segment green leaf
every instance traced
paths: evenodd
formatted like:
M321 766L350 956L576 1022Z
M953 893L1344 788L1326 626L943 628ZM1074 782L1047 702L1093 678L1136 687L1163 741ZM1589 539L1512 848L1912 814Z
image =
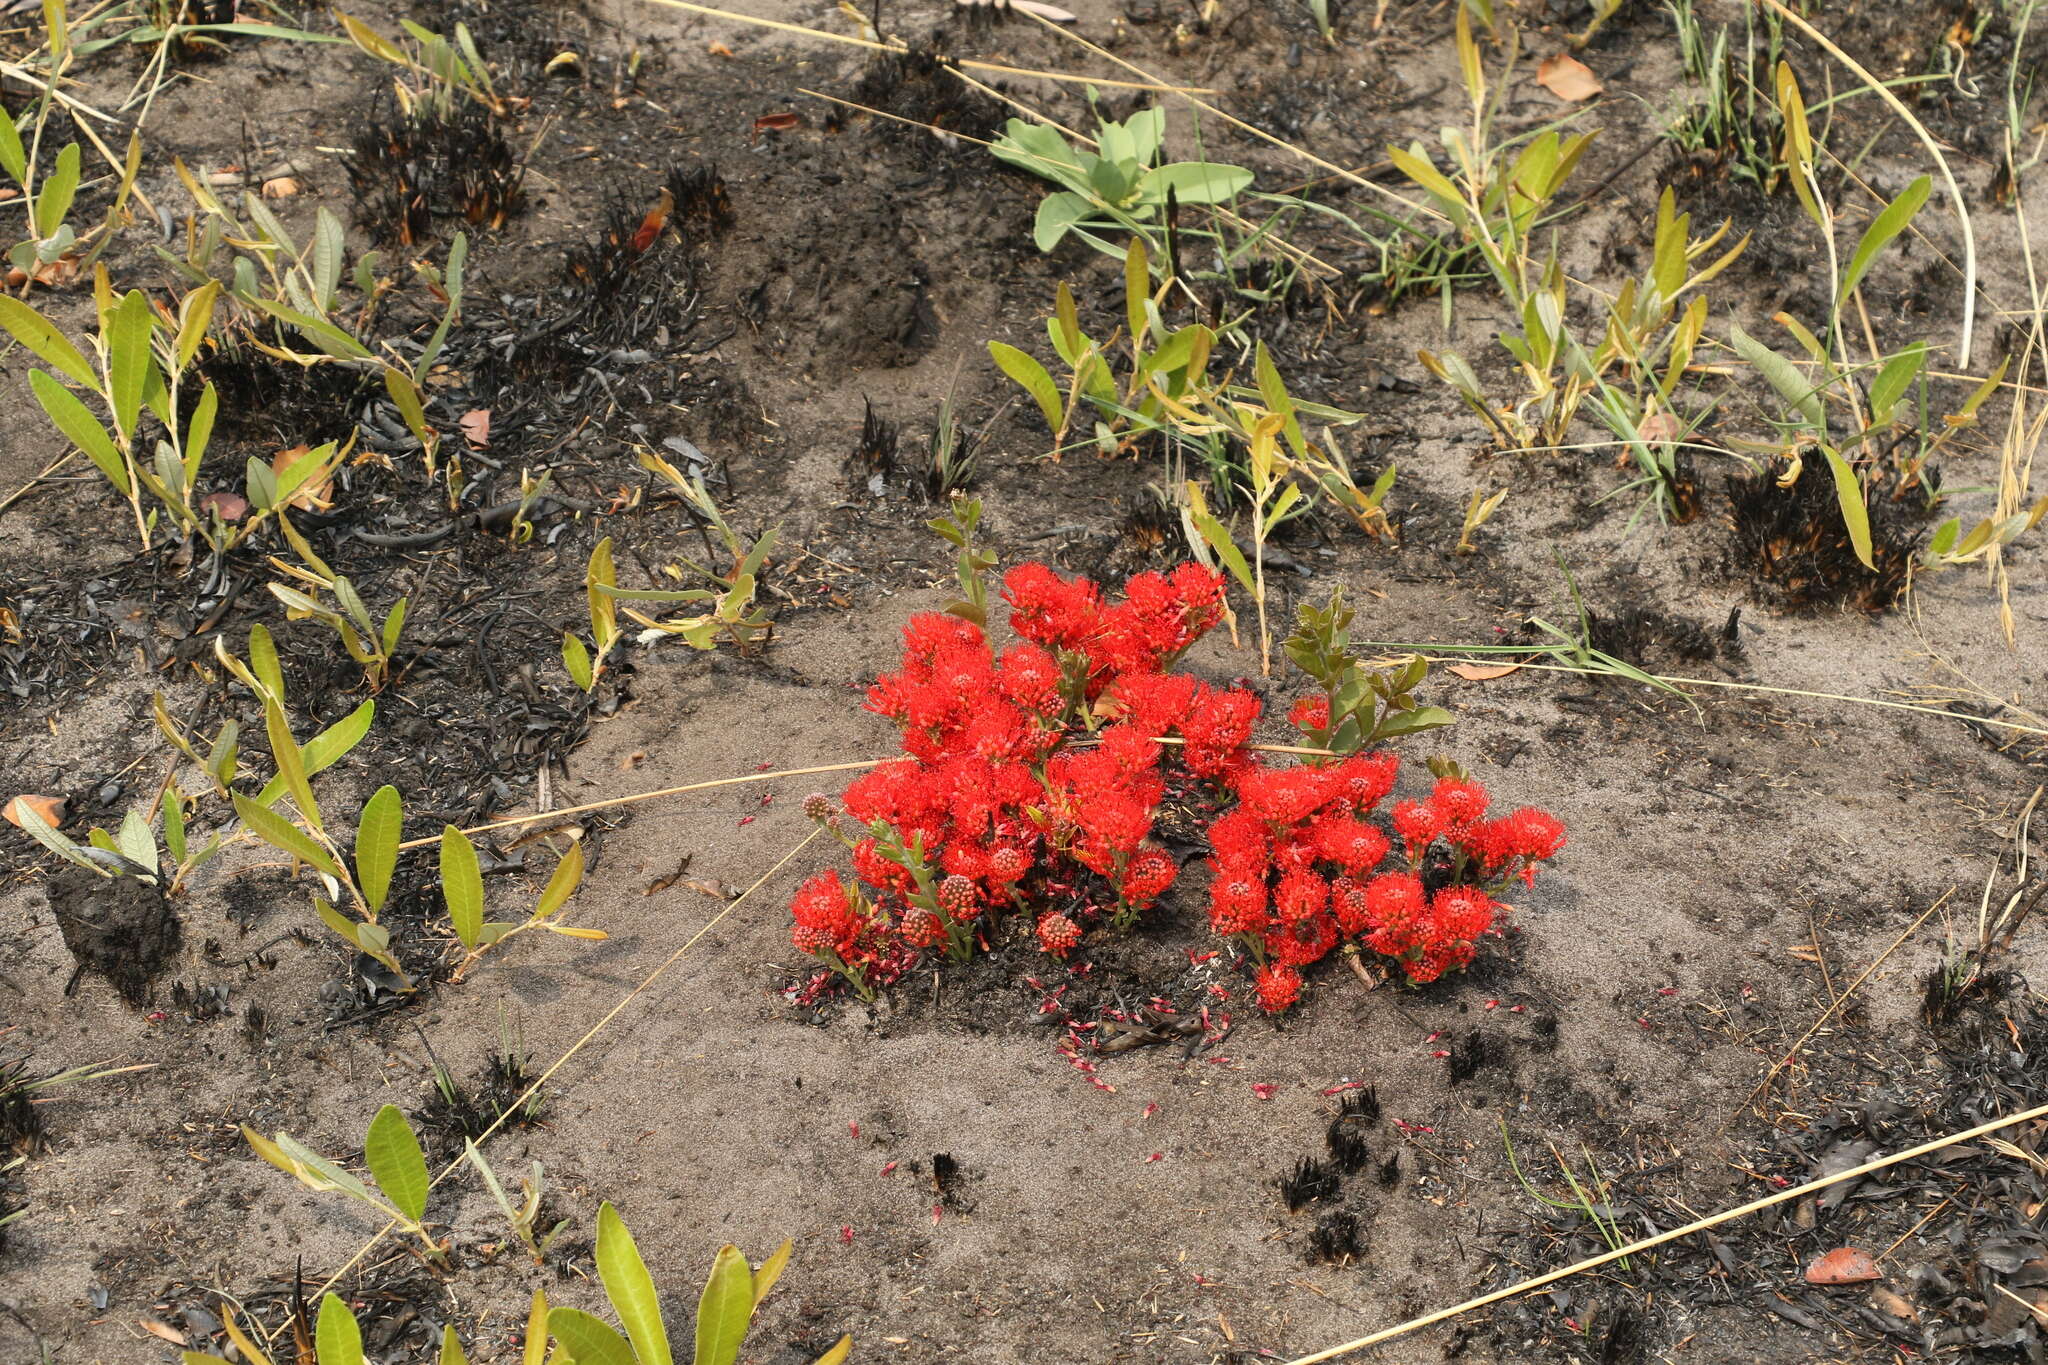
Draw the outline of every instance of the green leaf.
M109 401L118 435L131 440L136 432L145 391L154 361L151 345L154 322L146 299L140 290L131 290L121 298L108 319L106 343L108 351Z
M754 1306L752 1273L744 1256L735 1246L727 1245L718 1249L712 1271L701 1294L697 1313L695 1365L733 1365L746 1336Z
M1407 711L1396 711L1385 716L1375 730L1373 738L1378 740L1454 724L1454 718L1448 711L1435 707L1418 707Z
M631 1234L613 1205L607 1201L600 1208L595 1258L608 1299L628 1332L639 1365L674 1365L655 1286ZM710 1365L702 1351L701 1323L696 1365ZM578 1353L578 1365L589 1365Z
M595 682L593 664L589 650L574 632L564 632L562 654L565 667L574 682L581 691L590 692Z
M44 178L35 200L33 215L35 233L39 239L48 239L55 235L69 213L79 184L81 153L77 143L68 143L59 151L53 170ZM9 117L1 111L0 117Z
M433 433L427 426L422 397L417 386L409 376L394 367L387 366L382 375L387 392L400 412L410 431L424 448L434 445Z
M350 714L310 739L300 750L303 766L309 778L331 766L360 743L371 727L375 710L374 701L366 699ZM284 777L280 774L274 776L257 797L258 804L272 807L285 790Z
M101 387L100 377L81 351L36 309L8 294L0 293L0 325L38 357L74 381L98 393Z
M842 1365L849 1358L853 1343L851 1335L845 1335L832 1347L815 1361L812 1365Z
M452 1324L444 1324L444 1332L441 1349L437 1365L467 1365L467 1358Z
M1780 353L1751 337L1737 324L1730 324L1730 343L1771 385L1785 401L1793 407L1808 428L1817 434L1825 433L1826 421L1822 401L1817 391L1795 364Z
M189 488L196 479L210 440L218 409L218 395L215 386L209 381L204 388L189 421L182 456L182 465L186 484Z
M1041 201L1034 217L1033 242L1041 252L1051 252L1076 224L1087 221L1095 212L1094 205L1086 198L1070 191L1054 191Z
M1845 459L1833 449L1825 446L1821 448L1833 475L1835 487L1845 526L1858 559L1867 567L1875 571L1870 524L1862 489L1855 472Z
M28 803L23 803L15 809L25 831L38 842L67 861L105 876L109 873L79 848L77 844L51 826Z
M365 1365L360 1328L351 1311L334 1293L330 1292L323 1296L317 1316L316 1341L318 1365Z
M402 799L396 787L387 784L379 788L365 804L359 814L354 853L359 891L373 914L382 908L387 897L397 858L403 821Z
M568 1353L575 1365L638 1365L633 1349L617 1331L593 1315L571 1308L551 1308L547 1316L547 1330Z
M473 844L457 827L446 825L440 843L440 873L444 898L452 926L465 947L473 949L478 946L481 929L484 895L478 858Z
M175 866L185 862L187 848L182 796L174 781L165 791L163 800L164 841Z
M1865 276L1882 250L1906 228L1927 200L1931 189L1931 177L1920 175L1875 217L1861 238L1841 281L1836 302L1837 311Z
M132 487L128 467L114 442L100 423L76 396L45 371L32 369L29 376L31 389L46 413L64 436L85 453L122 496L128 496Z
M1050 375L1036 359L1016 347L992 340L988 345L991 356L1002 371L1021 386L1035 400L1051 431L1057 436L1063 425L1064 403L1060 390Z
M756 1309L772 1290L785 1269L793 1250L793 1240L786 1239L775 1252L765 1260L753 1276L753 1302Z
M1147 202L1164 203L1170 188L1180 205L1213 204L1230 200L1248 188L1254 177L1250 170L1228 164L1203 162L1175 162L1157 167L1146 173L1140 184L1140 195Z
M251 627L248 640L249 668L258 683L272 697L281 701L284 695L281 667L273 638L267 628L259 624Z
M1888 358L1880 369L1869 390L1872 427L1889 426L1894 408L1923 368L1928 352L1926 343L1915 343Z
M1256 593L1256 579L1249 565L1228 531L1213 515L1206 512L1190 512L1190 516L1198 531L1237 581L1247 592Z
M345 245L343 228L338 218L328 209L321 207L317 212L312 254L312 269L315 302L323 312L332 309L342 273Z
M153 874L158 871L158 859L154 833L139 809L131 807L126 811L116 837L117 851L125 858Z
M231 793L234 806L246 825L266 842L338 881L343 879L343 873L330 854L295 824L276 812L251 800L240 793Z
M323 828L320 811L311 789L301 752L292 734L280 702L276 697L265 697L264 702L266 732L275 764L302 817L315 832L321 832Z
M0 110L0 144L0 170L4 170L18 184L25 184L27 175L26 152L12 115Z
M221 289L220 281L209 279L205 284L187 294L180 303L180 320L173 349L175 372L181 374L188 367L204 340L211 322Z
M1284 435L1290 448L1298 458L1305 452L1305 442L1293 405L1284 383L1264 344L1261 340L1257 345L1255 355L1255 375L1259 390L1269 410L1282 418Z
M558 863L539 901L534 914L534 918L545 918L562 908L578 888L584 874L585 858L581 839L572 842L569 850Z
M352 336L330 322L310 316L270 299L259 297L249 301L261 310L298 331L322 351L337 359L353 361L374 361L374 355Z
M371 1122L365 1140L365 1160L380 1190L392 1204L415 1225L423 1221L430 1180L423 1152L403 1113L394 1104L383 1105Z
M1148 319L1146 307L1150 293L1150 275L1148 254L1142 239L1134 237L1127 245L1123 253L1127 333L1134 347L1146 336Z
M388 661L395 655L397 645L401 637L409 606L409 598L401 597L386 615L379 639L382 656Z

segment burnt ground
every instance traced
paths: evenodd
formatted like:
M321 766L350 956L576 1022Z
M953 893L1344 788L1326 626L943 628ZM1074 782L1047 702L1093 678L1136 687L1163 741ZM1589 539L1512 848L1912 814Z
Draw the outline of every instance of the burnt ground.
M1065 970L1012 942L970 967L911 975L877 1002L795 1003L786 896L824 857L797 808L820 776L730 787L583 816L592 870L571 916L607 941L525 936L454 982L430 857L403 863L389 921L421 992L397 996L357 969L277 867L240 845L163 903L99 904L12 827L0 827L0 1060L37 1077L92 1063L150 1068L41 1090L0 1117L23 1162L0 1171L0 1358L152 1362L213 1339L226 1294L278 1329L295 1285L341 1276L383 1361L420 1361L452 1320L479 1361L511 1360L529 1292L596 1308L590 1245L600 1200L622 1209L681 1323L718 1243L797 1252L743 1359L804 1362L850 1331L860 1360L1245 1361L1299 1356L1827 1171L2044 1101L2039 925L2024 925L1996 980L1937 1023L1922 1015L1924 979L1975 928L1979 897L2044 769L2039 736L1799 694L2043 709L2040 552L2009 553L2012 646L1981 569L1917 574L1904 600L1803 601L1812 572L1765 582L1740 463L1704 452L1685 525L1643 517L1608 449L1502 456L1413 352L1456 344L1495 386L1510 382L1488 290L1458 291L1448 339L1435 295L1388 300L1374 250L1309 216L1296 236L1343 275L1251 318L1297 394L1367 414L1343 439L1362 471L1395 462L1394 541L1366 539L1332 511L1291 523L1274 548L1276 617L1342 583L1374 640L1519 644L1574 616L1560 561L1584 593L1596 648L1657 671L1786 691L1697 690L1697 700L1541 669L1427 686L1459 719L1429 747L1568 822L1572 844L1469 973L1421 991L1367 990L1331 961L1287 1018L1256 1018L1187 900ZM924 65L639 3L454 2L362 11L377 26L470 24L509 105L492 128L458 127L397 171L362 152L390 127L389 71L347 47L244 40L183 58L150 109L140 187L171 228L139 218L104 257L117 286L169 289L189 207L173 156L226 192L288 177L274 210L302 237L325 205L396 282L371 331L413 356L440 312L409 263L444 258L465 182L512 155L524 175L472 235L464 316L429 384L429 416L467 476L453 506L379 386L226 345L204 359L224 404L203 487L238 490L245 460L356 433L358 454L297 526L379 611L407 594L411 617L368 739L317 782L331 812L389 781L405 792L409 834L719 777L880 756L893 739L856 690L892 662L897 627L949 595L918 460L945 395L984 437L977 484L996 551L1114 578L1177 556L1154 516L1157 456L1043 458L1047 434L986 359L991 338L1044 353L1042 319L1066 279L1098 336L1118 313L1115 265L1074 243L1041 257L1029 235L1041 186L978 149L803 95L813 89L978 137L1003 113ZM1384 1360L2033 1359L2048 1286L2038 1132L2018 1129L1752 1219L1383 1347ZM219 565L166 544L138 558L124 505L72 461L0 515L0 788L65 797L74 834L155 796L174 765L151 699L201 735L237 719L254 776L269 774L259 712L213 663L214 640L272 628L302 737L364 700L362 672L317 624L284 620L263 538ZM1324 48L1305 9L1225 1L1213 11L1079 3L1081 34L1338 164L1361 167L1463 115L1446 5L1350 5ZM1714 289L1710 336L1825 301L1825 253L1797 209L1659 141L1680 77L1666 16L1632 4L1581 55L1608 87L1560 244L1574 277L1608 288L1642 265L1659 188L1754 241ZM541 1111L487 1147L507 1177L538 1159L565 1233L535 1267L473 1179L450 1180L431 1205L458 1248L445 1277L387 1243L352 1261L377 1225L261 1164L238 1136L243 1123L352 1160L379 1104L427 1115L438 1063L473 1090L507 1052L544 1068L690 943L546 1084ZM735 526L782 531L761 595L776 631L759 655L632 647L587 698L563 674L560 634L584 627L583 566L605 536L632 586L706 547L695 518L636 462L638 446L702 475ZM1822 2L1813 20L1882 76L1921 74L1962 49L1966 77L1910 87L1971 202L1982 279L1975 375L2013 347L2028 274L1996 159L2008 22L1953 50L1941 36L1980 17L1954 1L1882 7ZM1954 226L1938 188L1914 239L1883 261L1865 296L1885 344L1926 339L1959 372ZM1110 75L1110 66L1038 26L920 5L885 9L883 29L959 57ZM1919 146L1866 99L1837 104L1829 138L1887 198L1926 167ZM0 497L65 453L29 397L19 349L0 372ZM1354 215L1375 200L1211 119L1203 149ZM1223 1014L1230 1029L1102 1055L1066 1043L1151 1001ZM1522 5L1529 57L1504 100L1503 128L1523 131L1567 111L1530 77L1586 6ZM1955 509L1982 515L2009 406L2002 396L1937 458ZM1379 1116L1345 1119L1358 1168L1293 1213L1276 1186L1368 1085ZM492 844L493 904L530 906L552 863L542 846ZM1708 440L1764 440L1774 407L1758 390L1717 410ZM1877 1258L1876 1283L1810 1286L1802 1268L1843 1245ZM118 106L142 57L113 47L84 72L85 95ZM1088 112L1075 89L1013 76L1002 88L1072 125ZM1509 490L1470 557L1453 553L1470 495ZM903 432L894 465L857 458L867 407ZM1219 632L1190 661L1216 680L1257 671ZM524 542L510 535L523 472L552 475ZM76 285L33 297L76 334L91 304ZM750 14L852 31L827 10L761 3ZM1563 1164L1600 1185L1592 1219L1569 1209ZM1906 498L1881 517L1904 544L1929 526ZM1831 174L1850 232L1875 202ZM635 239L666 185L676 210L650 242ZM1828 68L1792 44L1811 100Z

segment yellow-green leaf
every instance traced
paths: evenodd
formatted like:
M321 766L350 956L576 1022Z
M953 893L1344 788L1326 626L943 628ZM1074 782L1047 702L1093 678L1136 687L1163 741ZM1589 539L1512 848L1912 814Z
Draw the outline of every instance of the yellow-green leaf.
M444 898L452 926L465 947L473 949L478 946L481 933L484 895L478 858L473 844L457 827L446 825L440 843L440 873Z
M380 1108L370 1124L365 1141L365 1160L380 1190L392 1204L415 1225L423 1220L430 1179L422 1150L403 1113L395 1105L387 1104Z
M717 1251L712 1271L700 1296L697 1315L695 1365L734 1365L750 1324L755 1302L751 1270L742 1252L728 1244Z

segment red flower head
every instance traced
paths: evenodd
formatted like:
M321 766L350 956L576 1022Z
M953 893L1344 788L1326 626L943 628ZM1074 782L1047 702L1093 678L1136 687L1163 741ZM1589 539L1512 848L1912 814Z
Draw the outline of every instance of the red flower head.
M1378 865L1388 853L1390 843L1386 835L1375 826L1349 816L1325 815L1317 819L1311 827L1311 833L1321 857L1351 875L1361 875Z
M1302 698L1295 702L1289 713L1289 723L1305 733L1327 730L1330 719L1330 708L1327 696L1315 695Z
M1367 916L1375 926L1400 929L1415 925L1425 910L1425 892L1420 878L1408 873L1388 873L1375 878L1366 886Z
M1050 650L1077 649L1087 643L1099 630L1100 594L1095 584L1086 578L1064 579L1043 564L1028 563L1012 569L1004 578L1003 597L1012 605L1011 625L1019 634Z
M1368 754L1355 754L1327 770L1335 793L1358 814L1367 814L1392 791L1398 774L1399 758L1390 752L1380 751Z
M1510 844L1513 854L1532 861L1548 860L1562 849L1566 841L1565 827L1555 816L1534 807L1523 807L1513 812L1506 821L1510 834Z
M1281 878L1273 892L1274 909L1281 920L1294 923L1319 915L1327 904L1329 891L1328 884L1311 872L1289 872Z
M1271 837L1264 824L1254 816L1241 810L1233 810L1218 818L1209 829L1209 842L1217 858L1223 862L1264 867L1270 855Z
M1297 967L1309 965L1321 959L1338 942L1339 934L1335 922L1328 915L1318 915L1308 919L1276 925L1264 935L1266 950L1284 964Z
M1426 804L1439 815L1445 832L1455 832L1469 828L1483 817L1489 803L1489 797L1484 787L1478 781L1445 777L1437 781Z
M1264 869L1240 864L1218 864L1212 862L1213 875L1210 910L1211 928L1220 935L1227 936L1262 931L1267 922L1267 892Z
M1302 980L1298 970L1283 964L1271 964L1259 969L1255 977L1258 998L1261 1009L1270 1014L1280 1012L1291 1006L1298 999L1302 986Z
M975 883L967 877L955 874L947 876L941 883L937 892L937 899L942 910L956 922L970 921L980 913L980 906Z
M791 906L793 919L792 942L801 951L818 954L830 949L844 956L853 949L862 927L861 919L854 911L851 899L836 870L828 869L805 881L793 896Z
M1323 770L1304 766L1278 769L1254 768L1243 775L1237 785L1238 794L1246 810L1261 819L1283 825L1296 824L1308 818L1323 801L1328 791Z
M940 919L930 911L921 907L913 907L904 913L899 928L899 933L905 942L916 948L928 948L947 941L947 931Z
M1014 705L1040 716L1051 717L1060 711L1062 703L1059 691L1061 672L1058 662L1047 650L1034 643L1025 642L1015 645L1004 653L997 674L998 686L1003 697Z
M1394 806L1391 819L1395 829L1405 842L1409 859L1417 859L1444 830L1442 815L1436 806L1413 801L1401 801Z
M1057 957L1062 957L1079 943L1081 936L1080 928L1066 915L1055 912L1049 912L1040 917L1036 927L1036 933L1043 949Z
M874 838L865 838L856 843L852 851L854 870L859 879L878 891L904 894L912 887L913 880L908 871L899 864L883 857Z
M1349 876L1333 879L1330 889L1330 907L1342 931L1348 935L1357 935L1365 932L1373 926L1365 887Z
M1010 886L1021 879L1030 869L1030 857L1024 850L1013 845L1003 845L994 849L988 858L988 876L999 885Z
M1437 892L1431 903L1431 916L1435 935L1443 940L1469 943L1483 934L1492 926L1495 904L1481 889L1470 886L1448 886Z
M1121 890L1124 900L1135 906L1148 905L1173 884L1177 873L1177 866L1171 856L1159 849L1147 849L1132 858L1126 870Z

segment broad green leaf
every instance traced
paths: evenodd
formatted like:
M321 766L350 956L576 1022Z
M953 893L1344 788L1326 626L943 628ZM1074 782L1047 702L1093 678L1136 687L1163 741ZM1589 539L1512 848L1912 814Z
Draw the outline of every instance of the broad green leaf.
M756 1308L769 1294L785 1269L793 1251L793 1240L786 1239L754 1273L753 1282L753 1301Z
M1862 236L1845 272L1838 291L1836 305L1837 311L1865 276L1882 250L1905 229L1927 200L1931 189L1931 177L1920 175L1875 217Z
M367 951L362 931L366 927L348 918L321 897L315 896L316 913L331 930L360 951Z
M1784 157L1795 192L1809 218L1824 232L1830 231L1826 216L1816 199L1810 181L1814 152L1801 91L1788 63L1781 60L1776 68L1775 80L1781 117L1785 131Z
M593 630L593 637L599 656L606 654L617 637L617 612L613 601L604 590L616 587L616 575L610 537L604 537L592 550L586 569L586 603Z
M441 1349L437 1365L467 1365L467 1358L452 1324L444 1324L444 1332Z
M70 210L79 184L81 153L77 143L67 143L59 152L52 170L43 180L36 196L33 213L35 234L41 239L49 239L58 232ZM0 117L9 117L1 111Z
M154 833L139 809L131 807L125 813L116 838L118 851L122 856L153 874L158 871L158 859Z
M549 1314L548 1303L542 1290L536 1288L531 1299L524 1337L521 1365L544 1365L549 1333Z
M640 1365L632 1348L617 1331L593 1315L572 1308L553 1308L548 1312L547 1331L567 1350L574 1365Z
M1127 331L1133 345L1138 345L1147 332L1147 315L1146 306L1150 292L1149 258L1143 240L1133 237L1124 251L1124 275Z
M473 949L478 946L482 922L484 894L478 858L473 844L456 826L446 825L440 839L440 873L444 898L452 926L465 947Z
M301 759L308 778L328 768L351 751L364 738L371 726L375 710L374 701L366 699L350 714L313 737L301 749ZM267 807L273 806L285 790L283 775L274 776L258 795L257 802Z
M1388 738L1454 724L1454 718L1449 712L1437 707L1418 707L1411 710L1391 713L1384 718L1376 730L1375 739Z
M109 378L109 401L118 435L131 441L136 431L150 369L155 365L151 344L154 322L148 303L141 290L131 290L121 298L109 318L106 338Z
M1198 531L1237 581L1248 592L1256 593L1256 579L1249 565L1228 531L1211 513L1196 511L1189 514Z
M1016 347L992 340L988 345L991 356L1002 371L1021 386L1036 402L1049 428L1057 438L1063 426L1064 401L1058 387L1044 367L1034 358Z
M255 679L270 696L281 701L284 695L281 667L273 638L267 628L259 624L251 627L248 642L248 666Z
M1140 195L1147 202L1164 203L1169 189L1173 191L1178 203L1184 205L1220 203L1233 198L1248 188L1254 178L1251 170L1227 164L1203 162L1175 162L1157 167L1146 173L1140 185Z
M1890 425L1894 409L1924 367L1928 351L1925 343L1915 343L1887 359L1870 385L1869 400L1873 428Z
M424 446L431 447L434 443L433 434L427 426L422 397L417 386L409 376L394 367L386 366L383 376L386 389L414 437Z
M1730 341L1737 352L1757 369L1785 401L1794 408L1806 427L1816 434L1825 434L1826 422L1822 401L1814 387L1792 361L1770 347L1752 338L1739 325L1730 323Z
M608 1200L600 1208L595 1258L607 1297L631 1338L638 1365L674 1365L656 1288L630 1233L614 1206ZM713 1365L703 1354L701 1321L696 1365ZM588 1365L579 1354L579 1365Z
M1033 238L1035 246L1042 252L1051 252L1076 224L1087 221L1095 211L1092 202L1072 191L1055 191L1041 200L1034 217Z
M24 802L15 808L24 830L45 847L67 861L106 876L108 871L101 867L71 840L49 825L33 807Z
M218 409L218 395L215 386L209 381L204 388L189 421L182 457L183 471L187 488L195 482L210 440Z
M302 1183L313 1189L321 1191L340 1191L369 1205L382 1209L389 1208L361 1180L340 1166L300 1143L287 1134L279 1133L273 1146L282 1154L288 1164L284 1168Z
M100 377L81 351L37 310L11 295L0 293L0 325L38 357L74 381L98 393L101 389Z
M231 793L234 806L246 825L264 841L337 880L343 879L343 873L330 854L295 824L276 812L251 800L240 793Z
M207 283L185 295L179 304L180 320L174 348L175 371L180 374L187 368L205 339L221 289L220 281L208 279Z
M832 1347L815 1361L812 1365L843 1365L849 1358L853 1343L851 1335L845 1335Z
M45 371L32 369L29 376L31 390L46 413L64 436L85 453L122 496L130 495L132 484L127 465L115 443L98 420L73 393Z
M728 1244L717 1251L712 1271L700 1296L696 1321L695 1365L733 1365L747 1334L754 1306L752 1272L742 1252Z
M354 851L358 888L372 913L381 910L387 897L397 858L403 821L402 800L397 788L388 784L379 788L364 805L359 815Z
M1290 448L1298 458L1304 453L1306 444L1290 397L1284 383L1263 342L1259 341L1255 353L1255 376L1258 387L1268 409L1282 419L1282 430Z
M333 308L336 294L343 270L345 245L343 228L338 218L324 206L317 210L312 255L312 269L315 301L323 313Z
M588 649L574 632L564 632L562 654L566 670L580 690L590 692L595 682L592 659Z
M4 170L18 184L25 184L27 172L26 152L13 116L0 110L0 144L0 170Z
M365 1160L380 1190L392 1204L415 1225L423 1221L430 1180L423 1152L403 1113L395 1105L385 1104L375 1115L368 1129L365 1142Z
M265 697L264 704L266 732L275 764L302 817L315 832L323 831L321 814L311 789L301 752L292 734L281 704L277 697Z
M335 1294L329 1292L323 1296L317 1316L316 1339L318 1365L365 1365L360 1328L352 1312Z
M183 865L187 851L182 795L174 781L166 789L163 799L164 843L175 865Z
M585 857L581 840L575 840L556 866L534 912L535 918L545 918L562 908L579 887L585 868Z
M308 315L270 299L258 297L249 301L261 310L298 331L323 351L337 359L353 361L375 360L373 354L354 338L332 323Z
M1838 500L1846 528L1858 559L1868 568L1875 570L1872 548L1872 536L1863 492L1855 472L1845 459L1831 447L1823 446L1822 450L1833 476Z
M386 615L379 639L382 654L387 661L395 656L397 644L401 638L409 606L409 599L401 596Z

